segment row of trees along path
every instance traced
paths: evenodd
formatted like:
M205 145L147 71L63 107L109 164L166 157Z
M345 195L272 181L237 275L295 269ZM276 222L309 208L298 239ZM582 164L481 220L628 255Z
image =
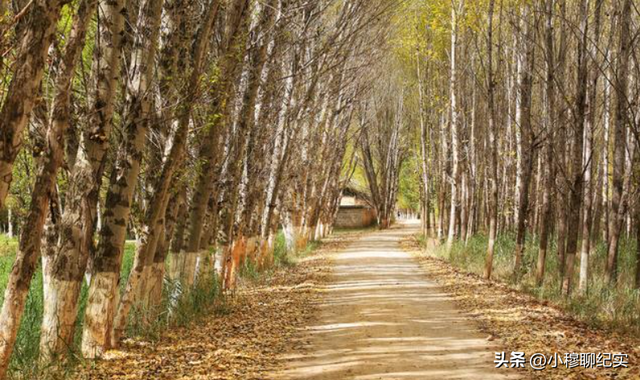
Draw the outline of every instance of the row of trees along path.
M351 127L359 100L369 91L388 25L384 16L395 6L390 1L214 0L20 0L9 2L0 0L0 27L2 107L0 113L0 209L11 208L17 198L28 205L20 216L19 248L6 288L0 318L0 379L6 375L32 279L41 260L44 282L44 313L40 338L40 355L43 360L64 356L73 345L80 294L85 275L89 283L81 336L81 354L86 358L97 358L118 345L133 309L147 311L149 322L161 304L165 263L170 252L171 276L188 289L212 262L209 247L217 247L222 256L221 281L225 289L233 288L238 267L248 260L261 269L269 266L279 225L284 226L289 248L299 247L330 232L344 183L343 162L354 164L354 151L346 148L360 140L360 129ZM122 293L119 286L126 237L134 233L137 241L133 266Z
M535 287L551 281L560 285L563 296L587 295L593 284L610 289L636 289L640 287L640 221L638 144L640 137L638 39L640 15L637 3L631 0L551 0L518 2L453 0L406 6L412 16L404 29L403 69L405 81L415 85L405 98L415 99L410 115L420 126L413 143L420 179L420 205L424 234L436 238L451 247L456 242L467 243L479 233L487 236L484 276L490 279L494 273L497 240L515 238L510 272L516 283L532 273ZM619 268L622 237L632 246L628 267ZM594 274L593 252L604 244L604 269ZM536 250L535 258L525 260L525 250ZM550 259L554 264L553 273L546 273ZM551 250L557 252L557 258L548 257Z
M352 177L366 184L381 227L389 227L399 203L421 214L422 233L452 248L483 237L484 277L507 274L516 285L531 280L534 287L549 286L567 300L600 292L601 298L629 294L640 286L639 126L640 66L638 59L640 9L634 0L471 1L321 0L16 0L0 2L0 48L2 105L0 111L0 208L20 231L19 246L0 311L0 379L7 372L32 279L41 261L45 296L39 351L43 361L64 356L73 345L78 313L83 310L80 352L87 358L97 358L119 344L133 311L145 310L144 324L158 315L162 303L166 261L172 263L168 275L189 290L213 263L211 251L221 252L220 279L223 289L233 289L239 267L249 261L259 269L271 265L275 236L282 225L290 250L330 233L344 186ZM126 237L133 235L137 241L133 265L122 292L119 288ZM79 308L84 278L89 282L85 309Z

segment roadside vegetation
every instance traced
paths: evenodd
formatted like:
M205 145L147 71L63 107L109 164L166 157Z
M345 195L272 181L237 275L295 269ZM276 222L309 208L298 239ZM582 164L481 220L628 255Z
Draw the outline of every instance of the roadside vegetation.
M234 293L225 293L221 291L219 275L213 271L207 271L200 274L193 288L186 291L178 281L165 277L162 302L155 311L136 309L130 314L125 337L132 339L157 340L167 328L183 327L196 322L205 316L228 313L228 297L235 297ZM37 364L40 351L39 347L43 310L43 293L42 272L40 265L29 290L23 319L19 330L14 353L9 370L9 378L14 379L33 379L64 378L74 372L77 365L85 362L80 355L81 330L87 299L88 286L85 282L81 291L76 329L76 338L66 354L68 361L45 365ZM266 271L259 271L250 259L246 261L239 271L239 281L256 281L269 277L272 272L283 267L293 267L303 258L309 255L323 245L320 241L309 242L305 248L299 252L287 251L284 234L280 231L276 236L274 252L274 264ZM17 249L17 239L0 235L0 303L2 299ZM132 269L136 245L134 241L126 241L120 280L120 293L123 294L126 281ZM152 313L154 317L152 322L147 321Z
M505 283L518 290L532 295L542 300L546 300L558 305L580 320L596 327L628 332L640 337L640 291L631 286L635 275L636 245L635 239L622 237L620 249L620 281L617 287L611 288L606 281L606 246L603 241L594 246L591 257L592 273L592 283L588 293L567 299L562 293L562 284L558 280L560 271L555 239L550 248L550 254L547 259L547 267L548 275L540 286L536 285L535 271L524 271L518 280L513 275L513 254L515 247L515 237L511 234L501 234L496 242L496 247L494 279ZM479 234L469 238L468 242L456 241L449 250L444 244L428 249L428 254L444 259L463 271L482 276L484 267L487 242L487 236ZM530 268L537 259L537 240L535 236L527 240L523 257L525 268ZM427 249L427 242L423 235L416 238L423 249Z

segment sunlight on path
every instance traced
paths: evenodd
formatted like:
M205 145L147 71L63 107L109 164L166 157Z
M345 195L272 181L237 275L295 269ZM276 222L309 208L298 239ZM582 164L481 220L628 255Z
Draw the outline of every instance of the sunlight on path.
M352 243L333 257L333 273L327 285L316 323L308 328L305 340L310 341L307 350L287 355L287 369L277 379L458 379L464 378L485 379L503 379L514 372L507 370L497 371L493 366L494 352L498 351L474 325L467 316L459 312L449 296L436 284L427 280L423 271L410 255L401 249L399 243L407 235L417 233L417 224L406 223L389 230L367 234Z

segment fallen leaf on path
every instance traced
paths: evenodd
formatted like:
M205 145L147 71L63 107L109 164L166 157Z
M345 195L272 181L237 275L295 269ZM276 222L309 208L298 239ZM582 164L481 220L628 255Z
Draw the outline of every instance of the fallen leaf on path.
M324 253L341 247L343 240L353 238L354 234L345 234L328 240L318 251L302 259L296 266L278 269L256 282L240 281L239 289L229 301L228 310L223 314L212 314L185 327L169 329L163 333L157 342L146 342L130 339L124 341L120 350L109 351L106 360L88 363L75 374L75 378L80 380L123 379L166 379L195 380L236 379L241 380L264 379L281 368L285 360L282 354L297 348L301 332L315 314L315 301L319 295L318 288L329 271Z
M567 353L623 353L629 355L628 364L629 368L587 368L577 367L570 370L565 367L535 371L530 366L526 366L526 376L535 379L640 379L639 357L640 351L640 338L622 335L615 332L593 328L582 322L575 319L558 307L547 301L541 301L532 296L519 292L504 283L486 280L477 275L462 272L451 264L442 259L431 256L421 250L417 242L412 238L403 242L404 248L415 256L426 271L428 276L442 286L445 291L453 296L457 304L466 312L473 315L474 320L482 331L496 338L496 343L503 346L505 352L517 351L526 353L526 358L535 353L550 355L557 353L563 357Z

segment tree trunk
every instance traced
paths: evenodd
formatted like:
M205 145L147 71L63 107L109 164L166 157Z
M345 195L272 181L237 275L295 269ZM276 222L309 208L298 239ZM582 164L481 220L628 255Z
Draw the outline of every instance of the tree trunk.
M610 206L608 253L606 272L606 280L613 285L617 282L618 268L618 245L624 217L624 190L625 174L630 177L630 173L625 173L625 157L627 148L627 126L629 122L629 111L627 107L628 79L631 42L631 0L624 0L619 19L619 42L617 56L617 66L614 81L616 96L616 110L614 130L613 153L613 171L612 186L613 194Z
M146 210L140 233L140 239L141 243L136 250L137 264L132 270L135 281L135 286L128 286L128 292L132 292L134 298L139 292L140 279L145 271L145 263L149 263L156 250L155 246L162 231L158 230L163 224L158 222L164 217L170 184L174 182L174 174L183 161L184 150L187 141L191 110L200 87L201 74L207 50L209 46L208 41L219 7L218 0L212 0L207 6L195 39L197 42L193 48L190 71L185 75L188 86L181 86L182 91L181 97L185 99L174 113L177 125L171 149L153 186L153 191ZM173 28L180 31L189 16L188 5L180 1L170 5L173 11L169 16ZM174 85L168 84L169 91L174 89L170 86L177 86L179 79L171 79L175 76L182 78L178 73L185 71L187 64L181 60L175 68L163 66L166 81L175 81ZM189 36L183 35L184 40L180 39L173 39L163 55L163 59L169 59L168 65L179 46L184 45ZM182 240L182 234L179 239L174 239L174 246L178 247L176 253L180 252ZM179 231L183 231L185 224L181 221ZM172 260L172 269L176 269L176 260ZM167 98L172 99L170 93Z
M587 293L588 279L589 257L591 246L592 211L593 199L592 192L595 188L592 179L592 173L594 166L593 162L594 158L594 138L596 118L596 111L597 89L599 74L596 58L591 58L592 62L588 92L589 96L587 106L585 112L588 116L586 120L587 124L584 136L584 156L583 161L584 183L582 218L582 238L580 256L580 271L578 289L583 296ZM589 49L591 57L596 57L600 31L600 18L603 0L598 0L595 5L594 33L593 36L592 47Z
M560 108L561 101L556 111L558 120L555 139L557 142L555 149L557 157L555 161L556 173L565 175L555 175L557 192L556 195L556 206L557 212L556 221L557 225L556 238L559 272L559 281L562 283L565 267L567 224L567 214L568 196L569 190L566 182L567 164L567 112L566 107ZM567 48L567 32L566 22L562 21L560 29L560 39L558 49L555 50L559 53L556 57L558 61L555 66L556 70L554 78L558 88L561 89L567 85L565 81L567 61L567 54L564 53ZM557 17L563 20L567 20L566 9L566 0L559 1L560 11Z
M122 35L124 28L125 0L112 1L100 0L98 7L98 13L101 17L100 21L104 26L97 35L96 48L94 62L94 70L96 78L96 92L94 102L96 111L90 121L89 130L85 135L85 149L80 149L77 153L81 156L76 160L77 176L74 180L78 182L76 186L87 186L77 192L73 207L69 209L69 218L79 215L79 219L85 221L81 242L71 238L67 244L72 244L78 251L77 256L86 257L87 253L86 249L93 244L93 233L95 226L98 198L108 145L119 73L119 65L121 58ZM105 326L97 326L100 322L92 319L93 315L102 315L102 305L95 305L96 286L100 280L92 277L93 290L94 294L90 296L89 305L93 304L96 310L91 307L87 308L88 313L84 320L83 343L83 353L92 358L96 356L96 352L86 345L91 345L92 338L89 333L94 328L99 329ZM115 268L111 265L111 271L109 275L116 284L119 277L119 267ZM95 257L94 266L100 268L106 264L100 257ZM82 184L83 178L92 178L88 184ZM115 293L101 294L105 297L112 297ZM126 224L127 219L120 224ZM105 212L111 213L112 209ZM112 199L111 203L117 201ZM100 289L104 291L109 289Z
M249 27L249 17L250 13L248 0L235 0L232 5L232 16L229 21L224 47L221 67L222 75L228 77L221 86L222 96L232 96L226 92L231 92L232 85L238 74L235 68L241 65L236 56L243 56L245 47L243 38ZM229 153L233 155L228 167L229 193L230 198L225 223L225 232L229 249L233 247L235 220L239 200L238 192L243 168L242 163L245 157L249 132L251 128L249 120L254 120L247 114L243 123L239 123L232 139L232 148ZM191 230L189 234L189 241L187 252L192 253L198 251L199 239L202 228L202 218L195 212L199 211L195 208L191 213ZM194 280L194 264L186 266L186 272L184 276L185 283L190 286ZM254 98L251 107L252 113L255 108L255 97L258 87L250 89L248 96ZM206 173L200 180L199 186L204 187L212 186L207 181ZM229 109L225 108L222 113L223 117L228 117ZM260 76L261 66L260 71L253 73L254 77L252 82ZM201 199L207 201L212 194L209 190L207 198ZM243 241L238 249L244 250ZM264 65L264 53L260 63ZM223 261L223 267L227 264L228 260ZM232 280L228 277L226 284ZM264 52L266 52L266 46L263 46ZM223 100L221 105L227 103ZM253 86L258 85L254 81Z
M546 259L550 232L551 232L551 220L553 216L552 203L553 186L555 181L554 154L554 131L556 98L554 78L555 72L554 59L553 28L554 6L555 0L547 0L546 5L545 39L546 77L545 89L546 91L545 112L545 121L547 133L547 138L545 143L543 152L544 170L544 180L540 224L540 237L536 273L536 285L541 286L544 279Z
M11 74L11 80L0 113L0 210L5 207L5 202L12 181L13 169L13 164L21 148L24 128L27 126L30 114L37 101L40 86L45 68L46 59L48 50L55 37L56 26L61 13L61 8L68 1L64 0L36 0L29 3L28 24L17 34L20 38L13 72ZM2 349L0 353L0 379L6 370Z
M602 157L603 161L603 172L602 195L602 205L604 217L604 225L602 237L608 245L609 239L609 230L610 226L609 222L610 208L609 192L610 186L610 158L609 149L610 145L611 117L611 84L609 80L604 80L604 114L603 147ZM607 61L611 61L610 54L607 54Z
M478 189L477 183L480 179L477 168L476 143L476 89L474 86L472 93L472 98L470 132L468 152L469 160L469 201L469 216L466 229L466 236L462 236L466 245L475 233L475 223L477 215L477 200L476 189Z
M163 0L147 0L140 5L141 12L138 18L136 27L137 33L134 42L129 71L130 81L127 87L127 117L125 121L125 138L121 160L116 165L117 174L113 175L111 185L117 185L116 189L109 188L105 208L113 212L114 220L110 212L105 213L103 229L113 235L109 235L113 242L122 246L114 248L100 243L97 256L107 261L109 257L116 257L116 264L119 272L126 233L126 224L123 228L116 220L128 220L134 191L137 185L139 173L150 121L152 75L154 71L154 65L157 48ZM106 332L110 338L109 347L116 347L125 329L129 309L133 303L131 290L135 287L134 280L140 272L133 269L113 322L113 332ZM98 267L94 267L93 277L97 283L103 275ZM134 267L138 267L145 258L136 255L134 259ZM109 204L110 196L113 192L114 199L118 199L117 203ZM97 298L97 302L102 303L106 302ZM101 238L107 237L101 231ZM88 307L93 307L93 303L88 303ZM115 316L109 315L106 321ZM117 216L119 212L123 216ZM91 295L92 286L89 290Z
M579 43L577 49L577 69L576 100L574 116L575 120L573 131L573 139L571 157L571 169L569 201L567 224L566 264L562 288L562 292L566 297L571 293L572 288L574 264L580 227L580 212L583 194L583 160L584 134L586 114L586 98L588 82L588 68L587 64L588 54L588 0L583 0L580 4L580 22Z
M447 246L450 250L455 237L456 217L458 198L459 165L458 138L459 131L458 120L458 116L456 90L457 83L456 78L457 73L456 60L457 34L457 12L456 5L454 1L452 4L451 21L452 28L451 35L451 55L450 78L450 86L451 138L451 145L452 157L450 207L449 227L447 241Z
M13 208L9 207L7 209L7 235L9 238L13 238L14 237L13 226L13 220L12 213L13 215L12 209Z
M423 197L421 207L423 213L421 218L422 228L422 232L425 237L429 237L430 233L429 228L429 203L430 185L428 162L429 157L428 148L428 132L423 108L424 106L424 98L423 79L421 69L419 49L417 49L416 56L416 72L418 79L418 88L419 96L418 111L420 123L420 156L421 179L422 185L421 192Z
M162 300L162 290L165 271L165 262L168 252L169 240L167 237L172 236L176 223L177 218L181 203L174 198L167 211L165 219L162 220L158 229L162 231L156 243L156 251L147 274L143 276L145 286L143 292L146 297L148 297L147 306L150 312L150 319L154 318L160 310L158 310Z
M77 304L80 291L82 276L86 260L78 259L79 265L67 272L68 267L59 265L61 260L55 256L65 256L62 252L58 251L55 242L51 242L51 249L52 253L48 267L42 269L45 282L49 284L45 293L42 329L40 339L40 353L43 360L48 361L54 356L63 355L72 344L77 312ZM65 134L70 124L70 106L71 84L77 61L84 45L86 32L97 6L98 0L85 0L80 3L77 14L74 20L71 33L67 43L60 73L56 81L57 94L54 100L51 127L54 138L58 143L59 152L54 152L52 148L50 154L59 156L55 158L58 162L56 168L50 167L56 172L63 158ZM55 182L55 172L49 172L54 178L50 181Z
M640 289L640 202L637 202L636 205L636 253L635 257L636 263L635 274L634 289Z
M534 132L532 128L531 113L533 79L535 44L534 26L530 24L530 20L526 20L524 36L525 42L523 56L519 61L519 86L518 91L520 100L517 106L517 118L521 121L516 123L516 130L519 130L519 137L518 150L520 154L517 177L519 178L517 195L518 199L517 206L517 228L514 270L514 277L519 279L520 275L526 234L526 220L528 215L530 186L534 162L534 140ZM527 6L524 16L532 15L531 10Z
M497 232L498 210L498 162L497 157L498 153L496 124L495 121L495 110L494 97L495 85L493 75L493 22L494 6L495 0L489 0L488 23L487 52L487 78L488 100L488 115L489 119L488 123L489 145L490 152L488 176L489 186L488 202L489 230L488 242L484 272L484 278L489 279L491 278L493 266L493 259Z

